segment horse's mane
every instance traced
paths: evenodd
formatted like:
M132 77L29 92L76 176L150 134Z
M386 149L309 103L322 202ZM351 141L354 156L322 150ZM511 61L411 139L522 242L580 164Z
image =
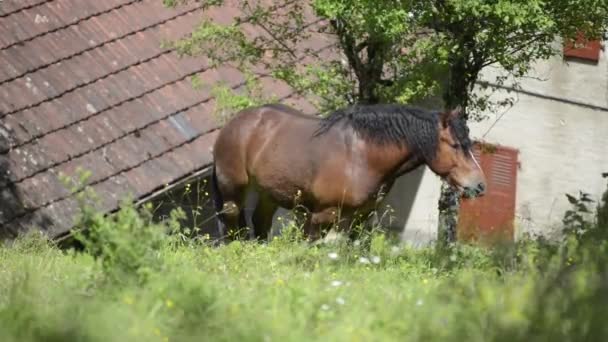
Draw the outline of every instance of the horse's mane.
M375 104L373 105L355 105L334 111L321 120L316 135L323 134L335 125L341 122L351 127L358 134L379 144L393 144L406 145L427 160L431 160L435 157L438 141L437 130L440 118L440 111L430 111L411 106L398 104ZM450 126L452 135L459 141L465 152L469 150L471 146L467 127L463 120L451 120Z

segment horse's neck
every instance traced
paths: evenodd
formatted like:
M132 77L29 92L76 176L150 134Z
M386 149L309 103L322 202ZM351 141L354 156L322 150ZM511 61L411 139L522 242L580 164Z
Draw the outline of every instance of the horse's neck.
M423 164L423 160L421 157L412 155L413 156L408 156L395 172L394 177L395 178L399 177L417 168L421 165Z

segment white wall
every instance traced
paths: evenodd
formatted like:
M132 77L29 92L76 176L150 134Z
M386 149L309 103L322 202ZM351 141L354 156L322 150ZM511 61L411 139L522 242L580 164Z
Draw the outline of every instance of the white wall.
M521 168L518 172L516 206L516 239L526 232L537 234L550 235L560 223L564 213L569 207L564 193L577 194L579 190L590 192L597 200L606 188L606 180L601 177L601 172L608 172L608 109L604 111L521 93L508 93L504 90L498 90L491 98L498 99L513 95L517 101L490 130L490 127L505 110L491 115L483 122L471 124L471 134L474 139L484 138L487 142L500 144L519 149ZM521 81L521 88L525 91L608 108L608 62L603 52L598 65L575 61L564 62L561 56L535 64L532 76ZM403 232L404 240L421 242L419 237L423 236L423 242L437 236L437 202L440 191L440 181L426 168ZM491 83L500 72L496 68L488 68L481 78ZM397 186L392 193L408 191L407 187Z

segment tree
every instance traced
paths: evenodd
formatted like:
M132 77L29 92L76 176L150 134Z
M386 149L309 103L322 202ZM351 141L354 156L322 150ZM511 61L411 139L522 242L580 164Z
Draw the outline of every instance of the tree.
M490 65L498 65L516 79L525 76L533 62L561 53L561 49L554 44L557 38L574 39L579 33L591 39L602 36L608 24L608 0L312 0L308 1L280 0L268 4L262 1L240 1L236 4L239 13L229 25L223 25L210 20L203 20L190 37L176 41L173 45L180 54L192 56L205 55L216 65L230 64L249 76L262 70L272 77L285 82L302 95L314 100L321 115L346 104L389 102L420 102L440 95L443 107L452 108L461 105L466 120L481 120L483 113L509 103L491 103L488 98L474 92L481 70ZM459 198L448 187L444 187L438 207L447 224L448 240L453 240ZM315 35L326 35L334 40L337 50L334 55L307 47L307 42ZM199 0L200 4L206 8L225 5L223 0ZM230 102L234 109L254 103L242 100ZM167 6L175 6L190 0L163 0ZM256 28L255 34L248 28Z

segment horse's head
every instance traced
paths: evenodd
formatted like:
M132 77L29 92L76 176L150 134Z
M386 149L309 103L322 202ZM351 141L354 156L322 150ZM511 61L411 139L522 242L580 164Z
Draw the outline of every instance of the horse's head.
M429 165L434 172L444 178L452 185L458 188L463 194L466 197L480 196L484 194L486 181L485 176L478 163L472 153L471 146L468 134L468 130L464 122L460 117L461 109L457 109L441 113L438 125L438 138L437 149L435 157Z

